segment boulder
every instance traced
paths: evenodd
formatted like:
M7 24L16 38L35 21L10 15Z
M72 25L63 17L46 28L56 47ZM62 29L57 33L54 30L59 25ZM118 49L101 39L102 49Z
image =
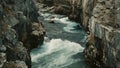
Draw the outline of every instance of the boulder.
M58 5L56 6L55 7L55 11L54 12L58 14L67 15L69 15L72 11L71 12L71 7L66 5Z
M48 20L48 23L53 23L51 24L55 23L54 20Z

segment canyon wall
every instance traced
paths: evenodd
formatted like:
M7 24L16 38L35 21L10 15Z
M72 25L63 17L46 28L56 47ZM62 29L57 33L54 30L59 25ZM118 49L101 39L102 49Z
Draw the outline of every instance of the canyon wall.
M92 67L105 68L120 68L120 59L119 61L120 55L120 16L119 18L120 14L120 1L118 0L97 0L97 2L96 2L92 12L91 11L92 15L89 19L89 32L90 30L89 40L86 46L85 53L85 57L90 63Z
M64 14L68 15L70 19L74 20L79 22L89 34L88 38L88 42L84 51L85 56L86 60L87 61L88 61L91 66L91 68L120 68L120 1L118 0L45 0L43 1L47 4L49 4L49 1L50 3L58 7L55 7L55 13ZM40 1L42 0L38 0Z
M45 29L44 31L43 25L39 22L37 18L38 18L39 14L38 15L37 9L33 1L31 0L0 0L0 68L31 68L31 63L30 50L38 46L38 44L42 44L42 43L44 39Z
M50 7L51 5L51 4L55 6L55 11L53 12L65 15L68 15L69 18L78 22L83 26L86 31L89 31L88 42L84 51L85 57L87 62L90 64L91 68L120 68L120 1L118 0L37 0L40 2L44 2L45 4L49 4ZM38 44L42 44L44 37L45 31L42 24L37 19L39 15L37 11L38 11L33 1L31 0L0 0L0 68L31 68L31 61L30 54L30 50L36 47L37 47Z

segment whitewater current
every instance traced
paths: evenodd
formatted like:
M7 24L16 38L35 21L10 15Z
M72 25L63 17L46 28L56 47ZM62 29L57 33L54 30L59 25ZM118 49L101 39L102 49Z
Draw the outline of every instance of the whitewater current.
M44 23L43 23L45 27L47 34L46 32L46 37L44 38L45 40L42 46L40 46L37 48L32 50L31 53L32 64L32 68L88 68L88 67L85 62L83 54L84 47L83 45L86 40L86 35L84 31L82 29L78 23L74 22L69 20L68 17L63 17L65 16L60 15L45 13L41 13L42 19L44 19ZM48 21L51 20L55 22L52 24L46 21Z

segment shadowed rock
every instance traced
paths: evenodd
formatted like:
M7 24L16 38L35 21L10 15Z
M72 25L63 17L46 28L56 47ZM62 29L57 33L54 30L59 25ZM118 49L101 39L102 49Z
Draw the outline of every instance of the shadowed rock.
M43 43L45 31L42 24L37 19L39 15L37 11L38 10L35 5L33 1L31 0L0 0L0 68L31 68L31 63L30 50L38 46L38 45ZM36 21L37 23L37 24L35 23ZM37 25L34 25L35 24Z
M6 62L3 68L28 68L24 62L25 61L21 61L18 60L14 61Z

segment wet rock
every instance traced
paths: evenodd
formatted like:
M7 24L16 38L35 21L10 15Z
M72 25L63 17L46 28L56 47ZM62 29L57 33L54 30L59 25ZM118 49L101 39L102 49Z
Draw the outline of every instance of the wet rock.
M14 61L6 62L3 68L28 68L26 64L25 65L24 61L21 61L18 60Z
M48 20L48 23L55 23L54 20Z
M78 16L78 14L70 14L68 17L69 19L75 21L79 21L80 19Z
M31 33L28 34L28 38L25 39L23 42L25 43L25 46L27 46L29 48L30 47L30 49L36 48L39 45L43 44L43 41L44 41L44 35L45 35L45 31L40 23L36 23L36 22L32 23ZM25 41L25 42L24 41Z
M77 30L79 30L83 28L79 25L75 25L77 26L72 26Z
M58 5L55 7L55 11L54 12L58 14L67 15L69 15L71 12L71 7L66 5Z

